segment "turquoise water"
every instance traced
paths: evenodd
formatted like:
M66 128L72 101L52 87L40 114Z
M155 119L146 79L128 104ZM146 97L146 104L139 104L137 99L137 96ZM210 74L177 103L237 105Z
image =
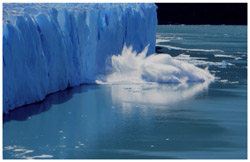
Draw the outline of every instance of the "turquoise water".
M107 85L83 85L50 95L42 102L22 107L15 110L4 116L3 133L3 159L24 158L42 158L99 159L163 159L167 158L196 159L247 159L247 26L189 26L181 25L179 26L158 26L157 33L157 53L167 53L176 58L196 65L202 68L209 67L209 71L216 76L216 80L211 83L165 84L155 84L149 83L143 84Z

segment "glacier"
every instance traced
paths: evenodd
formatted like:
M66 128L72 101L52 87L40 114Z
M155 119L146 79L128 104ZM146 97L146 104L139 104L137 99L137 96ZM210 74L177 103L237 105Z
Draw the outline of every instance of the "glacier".
M23 105L41 101L49 94L85 83L94 83L99 74L108 74L112 69L111 56L119 54L122 50L124 44L133 46L134 50L139 54L149 44L146 56L155 53L155 46L157 19L156 5L152 3L141 3L137 4L131 3L110 3L96 3L69 3L3 3L3 113L8 113L8 111Z
M191 94L207 87L210 82L214 80L214 76L209 73L208 68L202 69L182 59L187 57L172 57L168 54L159 54L155 53L157 18L156 5L152 3L109 3L39 3L3 3L3 113L7 113L14 108L44 100L49 94L86 83L109 84L113 85L117 96L127 95L126 92L114 85L119 84L126 89L132 89L138 86L152 85L148 98L153 94L159 98L161 94L165 96L171 96L172 91L171 88L164 89L170 93L164 93L155 94L154 89L157 83L177 83L185 87L189 87L184 83L191 82L203 82L201 87L195 86L183 91ZM138 102L147 96L140 96ZM127 96L135 98L130 92ZM167 97L175 102L175 98Z

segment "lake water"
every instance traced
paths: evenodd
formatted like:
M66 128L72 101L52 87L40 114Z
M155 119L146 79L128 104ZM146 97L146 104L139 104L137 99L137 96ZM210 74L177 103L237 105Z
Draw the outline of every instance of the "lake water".
M163 159L167 158L196 159L247 159L247 26L190 26L180 25L178 26L157 26L157 53L167 53L176 58L196 65L202 68L209 67L209 71L216 76L216 80L211 83L163 84L154 84L150 83L140 84L108 85L83 85L62 91L48 96L45 101L15 109L8 114L3 116L3 158L7 159L26 158L49 158L92 159Z

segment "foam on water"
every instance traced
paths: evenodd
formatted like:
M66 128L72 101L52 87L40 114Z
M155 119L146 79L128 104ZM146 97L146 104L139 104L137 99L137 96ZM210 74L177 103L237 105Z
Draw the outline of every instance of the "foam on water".
M156 44L167 42L169 42L173 40L182 40L182 38L181 37L169 36L165 36L162 34L156 34Z
M6 153L6 151L13 155L14 158L29 159L40 158L38 159L43 158L51 158L54 156L45 154L39 155L34 155L35 150L30 150L25 148L21 146L17 146L15 145L13 146L8 146L4 147L3 151L5 151Z
M214 54L214 57L221 57L230 58L234 58L234 56L230 55L226 55L218 54Z
M166 42L170 42L172 40L167 39L157 38L156 40L156 44L159 43Z
M187 48L177 47L169 45L161 45L157 44L158 47L162 47L167 48L171 50L171 49L176 50L188 51L203 52L225 52L223 50L215 49L193 49L189 48L191 49Z
M182 54L179 55L175 57L174 58L178 60L184 61L188 63L192 64L196 66L219 66L217 67L226 66L232 66L233 64L224 60L220 62L204 61L208 58L202 57L190 57L190 55Z
M214 54L214 57L218 57L227 58L232 58L236 60L242 59L243 58L231 55L226 55L218 54Z
M209 73L208 69L202 69L195 66L191 64L175 59L167 54L154 54L146 56L149 44L142 52L138 54L133 50L132 46L128 47L124 45L121 55L113 55L111 59L112 65L113 73L107 76L105 82L113 84L126 83L136 83L155 82L174 83L195 82L199 82L210 81L214 79L214 76ZM98 80L97 83L103 83L102 81Z

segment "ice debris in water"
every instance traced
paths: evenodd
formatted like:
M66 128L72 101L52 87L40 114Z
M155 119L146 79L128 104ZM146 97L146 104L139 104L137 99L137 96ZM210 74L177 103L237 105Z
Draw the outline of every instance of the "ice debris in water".
M182 54L177 55L179 56L174 57L175 59L184 61L197 66L220 66L224 67L225 66L230 65L230 66L234 64L225 61L219 62L206 61L207 58L203 57L190 57L190 55Z
M190 48L189 50L189 48L177 47L169 45L165 45L157 44L158 47L162 47L167 48L170 50L173 50L171 49L175 50L188 51L203 52L225 52L223 50L217 49L194 49Z
M222 66L227 66L228 64L228 62L223 60L222 62Z

